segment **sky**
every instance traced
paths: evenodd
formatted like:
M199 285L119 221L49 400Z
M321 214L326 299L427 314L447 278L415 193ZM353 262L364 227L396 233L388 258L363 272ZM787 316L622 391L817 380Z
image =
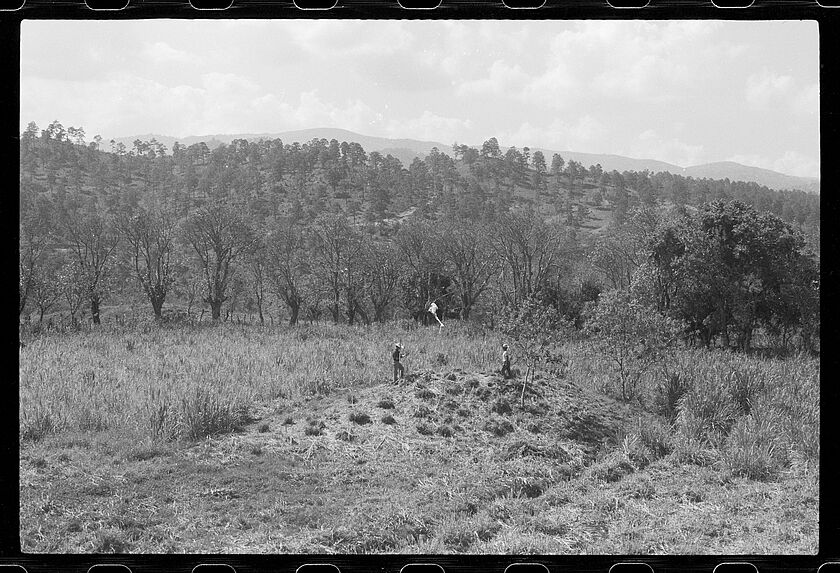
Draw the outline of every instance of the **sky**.
M214 134L271 133L317 127L341 127L366 135L479 145L492 136L502 145L618 155L665 161L681 166L728 160L800 176L819 177L819 33L816 21L629 21L205 20L77 21L23 21L21 29L21 132L31 120L43 129L54 119L66 126L83 127L89 139L155 134L179 137Z

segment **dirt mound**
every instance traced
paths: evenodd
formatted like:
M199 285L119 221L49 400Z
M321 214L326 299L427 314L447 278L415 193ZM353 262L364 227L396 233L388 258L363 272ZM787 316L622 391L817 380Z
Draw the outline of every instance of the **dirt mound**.
M492 455L501 459L530 456L548 458L575 466L590 461L599 448L616 440L631 423L648 415L641 411L585 389L569 381L546 378L530 381L522 401L522 381L517 379L506 380L496 373L471 373L457 370L427 371L409 373L402 380L357 390L346 395L334 395L295 402L281 400L257 413L255 426L280 428L288 442L299 442L301 449L311 448L313 440L326 440L334 444L401 444L403 448L410 448L412 444L433 444L440 441L449 442L449 447L459 444L468 449L492 449Z

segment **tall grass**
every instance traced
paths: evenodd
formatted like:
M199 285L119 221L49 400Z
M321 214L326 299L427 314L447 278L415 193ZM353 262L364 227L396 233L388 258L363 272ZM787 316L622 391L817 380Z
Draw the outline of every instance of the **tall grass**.
M326 325L300 326L295 328L229 325L186 327L123 328L109 324L97 330L63 334L41 335L20 349L20 439L37 440L50 433L65 430L96 431L108 428L156 439L197 438L237 428L247 417L247 408L255 402L284 397L293 398L382 383L390 378L393 342L402 342L407 352L405 363L407 372L425 369L456 369L482 371L497 366L499 341L491 334L477 334L465 326L452 323L442 331L397 324L366 327Z
M369 386L390 380L393 342L404 344L406 373L427 369L487 372L498 367L500 342L496 334L453 322L441 331L405 323L356 327L323 324L291 328L236 325L122 328L107 325L97 330L39 336L20 349L20 439L38 440L53 432L114 430L121 433L155 440L194 439L235 429L247 421L250 405L278 398L299 399L304 396ZM700 349L681 349L640 379L638 405L662 416L663 426L655 432L635 431L653 460L674 451L678 459L695 463L724 464L735 474L764 479L786 468L809 472L819 460L819 360L804 355L779 359ZM615 384L605 357L592 354L584 342L570 341L563 350L567 379L591 389L614 394Z

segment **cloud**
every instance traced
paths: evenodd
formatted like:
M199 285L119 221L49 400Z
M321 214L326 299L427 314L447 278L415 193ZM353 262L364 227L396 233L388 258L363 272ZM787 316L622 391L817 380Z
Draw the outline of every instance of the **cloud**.
M146 43L141 50L141 55L156 64L174 63L183 64L198 65L202 63L201 59L198 55L174 48L167 43L162 41L150 43Z
M499 95L515 95L522 89L522 85L530 79L521 69L518 65L512 65L502 60L496 60L491 65L486 76L477 79L461 82L456 88L456 93L461 96L467 96L492 94Z
M463 134L472 129L472 121L442 116L426 110L419 116L399 121L391 120L385 131L388 137L401 138L414 138L426 140L434 140L448 143L462 138Z
M665 136L652 129L648 129L638 135L638 137L618 153L632 157L644 159L654 159L674 164L682 167L694 165L703 161L705 155L703 145L687 143L677 138Z
M558 118L545 125L536 125L526 122L514 131L500 133L497 136L502 146L513 145L520 147L528 146L533 148L537 147L559 151L602 151L602 149L595 149L605 138L608 134L608 129L598 118L588 115L584 115L570 122Z
M782 109L795 114L805 116L816 116L819 112L819 88L816 82L801 86L797 82L791 75L777 73L768 69L764 69L751 75L745 80L744 99L753 111L764 112Z
M296 100L288 101L282 94L266 93L254 80L233 74L209 73L202 76L199 86L184 85L170 86L148 79L124 74L102 81L80 82L34 79L21 84L21 116L23 123L34 121L45 125L54 118L66 125L82 125L89 134L100 133L106 138L146 133L153 131L179 137L212 133L231 133L277 131L318 126L331 126L362 130L381 119L376 112L360 100L348 99L343 105L323 101L315 90L301 93ZM57 101L47 94L61 93L65 96Z

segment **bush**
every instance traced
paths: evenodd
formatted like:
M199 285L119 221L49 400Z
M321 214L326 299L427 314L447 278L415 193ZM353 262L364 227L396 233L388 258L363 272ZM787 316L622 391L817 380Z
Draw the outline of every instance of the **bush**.
M199 439L210 436L233 431L240 429L247 418L247 406L231 401L224 401L219 395L201 387L196 387L193 393L182 398L181 407L181 412L183 423L183 432L188 439Z
M765 480L773 476L779 468L775 453L778 429L769 417L756 413L741 418L736 422L726 443L725 458L728 466L734 475L738 475L757 480Z
M661 315L654 308L644 305L629 292L617 290L599 294L598 302L585 326L585 330L597 351L607 357L613 372L617 375L619 386L617 394L626 402L639 397L640 393L639 383L643 375L657 365L670 358L677 345L683 327L677 321Z

